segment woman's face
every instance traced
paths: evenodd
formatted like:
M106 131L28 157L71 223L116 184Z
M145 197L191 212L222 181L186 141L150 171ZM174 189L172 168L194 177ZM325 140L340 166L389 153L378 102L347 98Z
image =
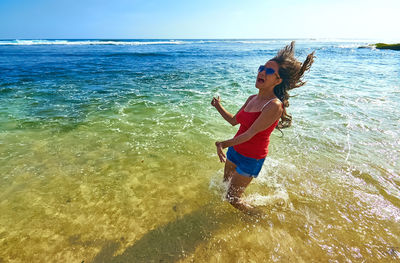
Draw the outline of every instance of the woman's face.
M256 84L255 86L259 89L266 89L275 87L275 86L281 82L278 71L279 71L279 66L277 62L269 60L264 66L260 66L258 75L257 76Z

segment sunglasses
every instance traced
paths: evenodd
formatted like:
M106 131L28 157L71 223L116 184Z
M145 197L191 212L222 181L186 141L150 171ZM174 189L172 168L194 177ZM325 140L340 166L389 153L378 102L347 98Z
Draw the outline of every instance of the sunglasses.
M265 71L266 75L271 75L275 73L275 70L271 68L268 68L263 65L261 65L258 69L259 74L260 72Z

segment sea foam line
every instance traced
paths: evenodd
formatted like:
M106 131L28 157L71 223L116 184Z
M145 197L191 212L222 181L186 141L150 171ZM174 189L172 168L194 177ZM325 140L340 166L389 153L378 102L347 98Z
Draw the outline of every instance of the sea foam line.
M184 41L177 41L173 40L165 41L111 41L89 40L80 41L58 40L9 40L5 41L0 41L0 45L15 45L19 46L20 45L135 45L133 46L142 45L173 44L177 45L187 43Z

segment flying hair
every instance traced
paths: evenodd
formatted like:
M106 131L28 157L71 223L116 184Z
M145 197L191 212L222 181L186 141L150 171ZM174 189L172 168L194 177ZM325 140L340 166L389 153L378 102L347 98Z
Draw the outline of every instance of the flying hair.
M285 46L283 49L279 50L277 54L271 61L275 61L279 66L279 75L282 80L281 83L274 87L274 93L281 101L283 103L284 109L278 124L278 129L286 128L291 126L292 116L286 113L286 109L289 105L289 100L290 96L287 91L298 88L306 84L306 83L303 79L304 73L310 70L311 66L314 61L315 56L314 55L315 51L309 54L306 59L303 63L299 62L295 57L295 41L291 41L290 45Z

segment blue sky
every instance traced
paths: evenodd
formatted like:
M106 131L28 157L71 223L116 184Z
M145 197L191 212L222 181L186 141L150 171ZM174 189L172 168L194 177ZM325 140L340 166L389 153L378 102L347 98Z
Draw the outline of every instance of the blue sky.
M400 0L337 0L333 1L321 0L218 0L205 0L199 1L187 0L27 0L0 0L0 39L45 38L294 38L346 38L355 39L400 40L400 33L397 16L400 11Z

